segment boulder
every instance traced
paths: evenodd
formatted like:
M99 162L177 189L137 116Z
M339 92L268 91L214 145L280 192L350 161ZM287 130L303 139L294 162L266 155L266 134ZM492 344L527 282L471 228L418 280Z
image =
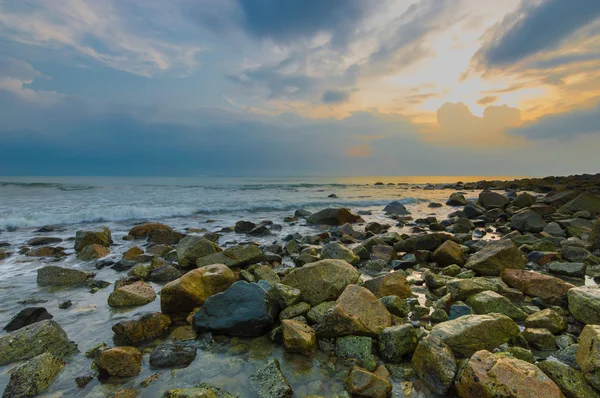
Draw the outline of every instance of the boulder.
M483 249L471 255L468 259L466 264L466 268L471 269L479 275L488 276L498 276L505 269L524 269L525 263L522 255L517 246L511 241L507 239L501 239L503 240L489 241Z
M130 377L137 376L141 370L142 353L133 347L124 346L122 347L116 347L100 351L95 361L96 366L101 374L109 376L126 377Z
M481 398L504 397L535 398L539 397L550 398L562 398L563 395L557 385L536 366L527 362L509 356L497 354L495 355L488 351L482 350L475 353L467 363L456 383L456 390L460 398Z
M88 278L93 277L89 274L79 270L54 266L46 266L37 270L37 284L43 286L64 286L84 283Z
M200 306L210 297L229 288L235 282L236 278L235 274L225 265L221 264L215 264L190 271L181 277L165 285L161 291L161 311L165 313L177 313L188 312Z
M446 205L451 206L463 206L467 205L468 201L467 200L463 194L459 192L456 192L451 194L449 198L446 202Z
M108 296L108 305L111 307L116 308L145 305L155 300L157 295L151 285L141 281L139 281L132 284L123 286L116 289Z
M317 343L316 336L314 330L305 323L290 319L282 320L281 326L282 328L284 346L286 351L292 353L298 353L308 355L316 351Z
M404 355L413 353L418 343L418 329L411 324L407 324L397 325L385 328L380 332L378 339L378 346L381 357L388 362L392 362L399 363Z
M325 313L320 324L317 326L316 331L319 336L326 337L334 337L350 335L363 335L376 337L384 328L391 326L391 315L384 306L373 293L363 287L356 285L348 285L336 302L336 305Z
M351 394L355 394L356 396L372 398L385 398L390 396L393 387L391 383L386 379L374 373L372 373L362 368L355 366L350 371L346 377L344 382L346 390Z
M401 298L407 298L412 296L410 286L405 276L400 272L393 272L388 274L365 281L362 286L372 292L378 299L386 296L397 296Z
M450 240L456 242L458 241L453 235L440 232L437 232L413 237L397 242L394 246L394 250L398 252L413 252L421 250L435 251L443 242Z
M386 215L405 215L410 214L410 213L403 204L397 201L394 201L384 207L383 211L384 211Z
M591 287L583 286L570 289L567 294L568 296L568 300L569 310L575 319L585 324L600 324L600 289L596 287Z
M158 283L168 283L180 278L182 275L180 271L171 265L165 265L154 269L150 271L146 278L148 281Z
M343 260L351 264L355 264L361 259L354 252L345 246L337 242L331 242L324 245L321 252L321 259L336 259Z
M173 229L165 224L159 223L148 222L148 223L139 224L131 228L128 234L136 238L141 238L149 236L151 232L156 230L163 231L173 232Z
M77 253L77 259L84 261L91 261L106 257L110 254L110 250L106 247L98 244L92 244L85 247Z
M178 259L179 265L184 268L188 268L195 266L197 259L203 257L223 251L217 244L203 237L192 235L188 235L179 241L176 247L176 251Z
M196 357L196 347L189 344L168 342L157 346L152 351L149 358L149 362L152 367L159 368L188 367L193 362Z
M307 222L311 224L320 225L324 224L327 225L343 225L347 223L353 223L357 222L361 220L360 216L352 213L349 209L343 208L327 208L317 212L307 217Z
M521 290L525 294L532 297L538 297L544 300L555 301L559 301L567 294L568 290L575 286L558 278L542 274L537 272L514 269L505 269L502 273L501 277L504 282L511 287Z
M546 329L552 333L557 334L567 329L567 319L562 315L556 312L555 310L549 308L534 313L530 315L526 318L524 323L525 327L530 328L542 328Z
M358 365L370 371L374 371L376 364L376 359L372 353L373 338L364 336L346 336L337 338L335 342L335 355L339 358L356 360Z
M360 274L353 266L345 261L341 260L328 259L315 262L293 270L284 277L282 283L291 287L299 289L302 293L301 300L314 306L325 301L329 301L337 299L346 287L358 281Z
M199 267L215 264L224 264L230 267L239 267L259 263L264 257L260 249L255 244L249 244L245 245L239 245L228 248L221 252L210 254L206 256L198 258L195 264Z
M512 205L521 208L529 207L534 204L536 200L535 196L532 195L526 192L522 192L513 200Z
M35 357L45 352L47 352L62 359L78 351L76 344L69 340L67 335L61 327L53 320L44 320L32 324L0 337L0 366L14 362Z
M433 392L439 395L446 395L452 384L458 368L457 362L451 349L443 341L438 338L429 336L422 339L417 346L411 361L412 365L419 377L423 379Z
M288 398L292 396L292 389L289 383L281 371L279 363L277 359L273 358L266 362L263 366L249 376L249 384L258 395L261 398Z
M552 274L565 276L573 278L584 278L586 272L587 266L585 263L569 262L563 262L553 261L546 265L548 272Z
M10 378L2 396L6 398L13 397L19 397L36 396L46 390L60 373L66 364L62 359L58 358L47 352L29 360L11 371Z
M455 264L461 266L465 264L466 257L460 245L450 240L448 240L439 246L434 252L431 257L431 260L437 263L441 267L446 267Z
M208 298L194 316L193 321L194 328L198 333L207 332L235 336L261 336L268 332L276 321L278 313L278 305L276 300L260 285L256 283L249 283L239 280L226 290Z
M65 251L64 253L64 248L60 247L50 247L46 246L44 247L40 247L31 249L26 251L25 255L29 257L51 257L60 258L66 256Z
M279 306L283 309L293 305L299 302L302 294L300 290L286 285L282 283L274 283L270 291L278 302Z
M155 244L174 245L178 244L186 235L175 231L171 231L158 229L153 229L155 230L150 231L148 237L148 241Z
M138 247L137 246L133 246L123 254L123 259L126 260L135 260L136 258L144 253L144 251Z
M600 196L598 196L588 192L583 192L578 196L574 199L568 202L562 206L556 211L559 213L575 213L579 211L587 211L591 213L600 213Z
M309 324L318 324L322 322L324 316L331 308L335 307L336 303L335 301L328 301L317 305L317 306L311 308L306 315L307 321L308 319Z
M52 315L48 313L46 309L42 307L31 307L20 311L4 328L5 331L12 332L32 324L43 320L52 319Z
M112 329L116 336L127 343L136 345L146 341L149 341L157 338L165 334L171 324L171 320L168 316L158 312L149 312L151 313L146 313L133 319L125 320L117 323L113 325Z
M554 381L564 394L566 398L596 398L600 397L600 394L593 390L587 382L581 372L557 361L547 360L541 362L537 365L548 377Z
M504 315L491 313L486 315L466 315L459 318L438 324L432 328L431 336L439 338L449 346L455 355L464 357L468 357L480 350L492 350L503 344L512 340L518 336L520 332L519 326L510 318Z
M56 237L34 237L27 242L27 246L44 246L62 242L64 240L63 239Z
M598 390L600 387L600 325L586 325L579 337L579 343L576 355L576 360L577 364L581 369L585 378L591 386Z
M111 231L106 227L101 227L91 230L80 230L76 232L74 247L75 251L79 252L85 248L85 247L93 244L97 244L101 246L108 247L113 243L111 235Z
M495 209L502 209L507 206L510 202L508 198L502 195L495 192L487 191L483 191L479 194L478 205L483 206L486 210Z
M499 313L507 316L516 321L522 321L526 318L526 314L519 308L513 304L510 300L495 292L487 290L473 295L468 298L466 303L473 309L474 313L479 314Z
M543 231L547 224L546 223L541 215L536 212L532 210L523 210L514 214L511 218L511 228L517 230L521 232L528 232L535 233Z

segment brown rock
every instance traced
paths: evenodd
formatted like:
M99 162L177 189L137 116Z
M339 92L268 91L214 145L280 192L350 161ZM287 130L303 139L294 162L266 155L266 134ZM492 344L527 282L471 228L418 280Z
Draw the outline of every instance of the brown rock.
M97 259L103 258L110 254L110 250L106 247L98 244L92 244L83 248L77 255L77 259L84 261L91 261Z
M378 299L386 296L397 296L401 298L408 298L412 295L411 289L405 276L398 272L392 272L392 273L365 281L362 286L371 291Z
M171 318L161 313L156 312L152 313L146 313L136 319L126 320L113 325L112 330L118 337L130 344L136 344L157 338L165 334L171 324Z
M306 355L313 353L316 349L316 338L314 330L306 324L295 320L283 320L281 324L282 326L283 338L284 346L287 352L296 353L300 353Z
M452 241L448 240L435 250L431 257L432 261L436 262L439 266L444 267L454 264L461 266L465 264L466 258L464 253L460 245Z
M164 231L173 232L172 228L164 224L160 223L145 223L138 225L134 226L129 232L129 236L130 235L136 238L147 237L152 231L157 230Z
M385 398L391 395L392 389L392 384L387 380L362 368L355 366L351 370L345 379L345 384L346 390L350 393L361 397L378 398Z
M558 278L542 274L537 272L513 269L505 269L501 275L503 281L510 286L520 290L525 294L532 297L538 297L544 300L557 301L561 300L566 295L568 290L575 286Z
M133 306L139 306L147 304L155 300L156 298L156 294L150 285L141 281L139 281L132 284L123 286L113 291L108 298L108 305L114 308Z
M144 251L138 247L137 246L133 246L133 247L126 251L123 255L123 259L128 260L134 260L140 255L144 253Z
M122 347L117 347L101 351L98 356L95 362L100 373L111 376L124 377L130 377L137 376L141 370L142 353L133 347L124 346Z

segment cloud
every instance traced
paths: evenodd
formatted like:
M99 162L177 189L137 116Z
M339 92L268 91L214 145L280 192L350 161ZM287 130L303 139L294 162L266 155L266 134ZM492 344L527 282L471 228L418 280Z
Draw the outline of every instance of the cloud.
M337 104L347 102L350 96L350 92L342 90L327 90L323 93L322 102L325 104Z
M371 156L372 152L371 148L368 143L362 143L364 144L355 145L350 147L347 152L350 157L357 158L367 158Z
M489 105L497 101L499 97L495 96L485 96L476 101L477 104L483 106Z

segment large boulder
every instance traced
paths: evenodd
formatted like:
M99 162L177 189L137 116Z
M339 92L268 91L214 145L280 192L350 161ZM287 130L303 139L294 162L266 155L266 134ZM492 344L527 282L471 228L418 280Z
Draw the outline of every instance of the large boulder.
M383 211L384 211L386 215L405 215L410 214L409 212L403 204L397 201L394 201L384 207Z
M262 260L264 256L260 249L255 244L249 244L245 245L239 245L228 248L221 252L210 254L206 256L198 258L195 263L199 267L215 264L224 264L229 267L239 267L252 264L256 264Z
M160 223L147 222L142 224L136 225L130 229L129 234L131 236L138 238L146 237L150 235L150 233L156 230L163 231L173 232L173 230L170 226Z
M417 346L411 361L411 363L417 374L424 380L434 393L444 396L450 388L454 380L458 368L456 360L452 351L448 345L444 343L441 339L429 336L422 339Z
M449 198L446 202L446 205L451 206L463 206L467 205L468 201L467 200L463 194L459 192L456 192L451 194Z
M208 298L194 316L193 321L194 329L198 332L211 332L215 334L221 334L235 336L261 336L268 332L276 321L278 313L278 305L275 297L258 284L240 281L235 283L225 291L214 295Z
M591 213L600 213L600 196L598 196L588 192L582 192L579 196L560 207L557 211L560 213L575 213L579 211L587 211Z
M600 325L587 325L580 334L579 339L579 343L576 356L576 360L578 365L581 369L587 381L596 389L600 389Z
M161 291L161 311L165 313L175 313L190 312L195 308L199 307L210 297L229 288L236 280L236 276L226 265L220 264L214 264L190 271L181 277L165 285Z
M358 281L360 274L352 265L343 260L327 259L308 264L300 268L294 269L283 278L282 283L288 286L299 289L302 293L301 300L314 306L323 302L337 299L346 287Z
M446 267L450 265L455 264L461 266L465 264L466 257L460 245L450 240L447 240L435 250L431 257L431 260L437 263L441 267Z
M20 311L4 328L5 331L11 332L32 324L44 320L51 319L54 317L48 313L46 309L42 307L31 307Z
M557 334L567 329L567 318L552 309L548 308L534 313L528 316L525 321L524 325L528 328L541 328L546 329L552 333Z
M74 247L75 251L79 252L85 248L85 247L93 244L97 244L105 247L109 247L113 243L111 235L111 231L106 227L101 227L91 230L80 230L76 232Z
M99 352L98 357L94 360L99 372L104 375L122 377L130 377L137 376L141 370L142 353L133 347L124 346L107 349Z
M358 285L348 285L336 302L336 305L325 313L320 324L316 327L316 331L319 336L326 337L334 337L350 335L363 335L376 337L384 328L391 326L392 319L391 315L385 307L372 292Z
M538 297L544 300L555 301L559 301L567 294L568 290L575 286L558 278L532 271L528 271L516 269L505 269L501 275L503 281L511 287L518 289L528 296L534 297Z
M317 343L315 332L311 327L304 323L296 320L287 319L282 321L281 325L282 329L284 347L287 352L308 355L316 351Z
M0 336L0 366L14 362L35 357L45 352L47 352L59 358L64 358L78 351L76 344L69 340L67 335L61 327L53 320L44 320L30 325L8 334Z
M498 276L505 268L514 269L524 269L525 263L523 256L517 246L511 240L505 239L494 241L488 242L484 248L470 256L466 264L466 268L471 269L480 275L487 276Z
M184 268L188 268L195 266L197 259L203 257L223 251L217 244L203 237L192 235L188 235L179 241L176 247L176 251L178 259L179 265Z
M584 377L582 372L572 368L569 366L557 361L547 360L539 363L538 366L545 374L555 382L567 398L598 398L600 396L587 382Z
M37 270L37 284L41 286L65 286L79 284L83 283L92 276L86 272L75 269L59 267L57 266L46 266Z
M407 298L412 296L410 286L405 276L400 272L394 272L365 281L362 286L371 291L378 299L386 296L397 296L401 298Z
M479 194L478 205L483 206L487 210L499 208L501 209L507 206L510 202L507 197L495 192L487 191L483 191Z
M390 396L393 388L392 384L386 379L374 373L372 373L360 367L354 366L347 375L344 382L346 390L351 394L361 397L374 398L385 398Z
M476 314L480 314L499 313L507 316L516 321L522 321L526 318L526 314L519 308L513 304L510 300L499 294L489 290L487 290L473 295L468 298L466 303L471 307Z
M413 252L421 250L435 251L442 243L449 240L457 242L457 240L453 235L440 232L433 233L412 237L408 239L397 242L394 246L394 250L398 252Z
M511 228L517 230L521 232L530 232L534 233L541 232L546 227L546 223L541 215L536 212L532 210L523 210L514 214L511 218Z
M433 327L431 336L439 338L450 346L455 355L466 357L470 356L477 351L485 349L492 350L504 343L511 341L519 335L520 331L519 326L510 318L504 315L491 313L486 315L466 315L453 320L441 323Z
M533 398L541 397L548 398L563 398L563 395L557 385L536 366L527 362L508 356L499 354L495 355L488 351L482 350L475 353L470 359L464 368L456 384L457 394L462 398L487 398L498 397Z
M292 389L289 383L281 371L279 363L277 359L271 358L260 368L249 376L249 384L258 395L261 398L288 398L292 396Z
M171 320L168 316L158 312L149 312L133 319L125 320L117 323L111 328L117 337L129 344L137 345L143 342L152 340L166 334L171 323Z
M583 286L570 289L567 294L568 300L569 310L575 319L585 324L600 324L600 289L596 287L589 287Z
M336 259L343 260L351 264L355 264L361 259L354 252L345 246L337 242L331 242L324 245L321 252L321 259Z
M11 371L10 379L3 393L3 397L19 397L36 396L46 390L59 374L65 366L65 362L61 359L54 356L47 352L29 360Z
M156 299L156 294L150 285L141 281L139 281L132 284L122 286L114 290L108 297L108 306L115 308L138 306L148 304Z
M323 224L328 225L343 225L347 223L353 223L357 222L361 220L360 216L352 213L349 209L343 208L327 208L312 214L307 218L307 222L311 224L319 225Z
M526 192L522 192L513 200L512 205L517 207L522 208L528 207L534 204L536 200L536 197Z

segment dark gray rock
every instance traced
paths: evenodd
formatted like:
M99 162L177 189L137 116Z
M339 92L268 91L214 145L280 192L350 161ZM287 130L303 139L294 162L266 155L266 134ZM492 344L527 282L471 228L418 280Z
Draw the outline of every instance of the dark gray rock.
M196 347L189 344L179 343L167 343L156 346L153 350L150 355L149 361L150 365L157 368L186 367L193 362L196 357Z
M48 319L52 319L52 315L48 313L46 309L42 307L30 307L32 308L27 308L19 312L7 325L4 330L11 332L40 321Z

